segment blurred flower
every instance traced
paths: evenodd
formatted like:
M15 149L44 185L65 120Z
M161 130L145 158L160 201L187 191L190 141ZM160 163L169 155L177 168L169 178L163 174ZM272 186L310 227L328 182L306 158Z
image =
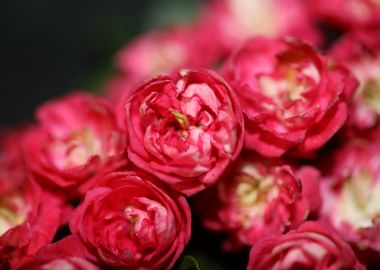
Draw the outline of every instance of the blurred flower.
M166 75L184 68L210 68L220 60L222 56L222 52L214 43L214 38L215 34L209 29L198 23L193 24L177 26L165 29L147 32L128 43L121 49L117 53L115 57L116 65L118 69L118 74L105 83L105 95L112 103L116 104L131 94L134 84L142 82L152 77L159 75Z
M359 81L359 85L358 89L354 95L348 120L348 124L362 130L372 128L378 123L380 115L380 33L379 26L375 27L369 27L349 32L340 40L335 44L331 50L331 55L335 57L337 61L346 63L350 69Z
M380 2L377 0L311 0L310 3L312 7L313 12L321 22L327 23L333 26L345 29L359 28L363 26L374 24L379 25L380 21Z
M337 150L330 161L330 170L322 184L322 220L326 221L333 226L343 239L351 243L360 249L372 249L380 254L380 203L379 199L380 185L380 152L379 154L380 145L379 141L368 141L357 139L349 142L342 148Z
M224 47L228 52L247 39L256 36L281 37L289 35L304 39L312 43L320 43L320 35L312 23L307 3L301 0L268 0L264 1L260 0L216 0L211 2L204 8L202 19L204 28L211 28L210 33L213 33L214 40L214 45Z
M343 269L362 270L366 269L358 261L349 245L332 232L323 227L319 224L315 222L305 222L298 228L284 235L274 235L263 239L253 246L251 250L250 257L247 270L260 270L277 269L281 270L302 269L320 269L343 270Z
M12 267L22 259L33 257L40 248L51 242L60 225L67 221L67 217L70 209L64 204L64 200L43 190L33 182L27 178L21 187L15 188L11 191L1 194L0 201L0 268Z
M78 186L89 185L91 181L100 175L117 169L127 163L124 155L125 145L125 139L117 126L114 114L106 101L88 94L78 92L43 104L37 111L38 124L29 130L23 141L23 149L27 166L37 181L47 188L65 189L69 197L78 192Z
M116 58L116 65L120 71L131 76L143 79L163 74L167 74L180 68L208 67L216 60L212 57L212 46L206 41L210 38L195 24L158 31L147 32L142 35L128 44L117 53Z

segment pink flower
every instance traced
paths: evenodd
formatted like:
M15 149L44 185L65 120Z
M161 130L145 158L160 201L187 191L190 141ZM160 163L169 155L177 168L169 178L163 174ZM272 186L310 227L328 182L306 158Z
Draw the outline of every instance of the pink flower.
M15 131L5 130L0 132L0 197L4 194L12 191L12 190L21 186L25 180L26 174L22 156L21 150L19 146L19 142L22 136L23 131Z
M33 257L40 248L52 241L55 234L58 229L67 219L69 208L65 206L62 199L46 192L42 190L34 183L26 179L21 187L15 188L13 190L1 195L0 204L0 259L0 269L2 263L6 265L13 266L23 259Z
M143 173L129 172L121 172L119 173L111 173L104 177L104 183L87 192L85 199L75 211L70 222L70 230L81 240L91 256L87 257L92 261L112 266L117 266L123 269L170 269L181 254L190 237L191 221L190 210L185 198L165 187L157 184L157 180Z
M18 131L8 131L1 134L0 145L0 259L0 268L13 267L20 259L31 257L43 246L51 242L59 226L66 220L69 208L65 206L62 199L44 191L30 178L24 164L20 148L19 142L24 135L24 130Z
M265 156L272 157L280 156L289 151L300 154L307 154L320 148L334 135L345 122L347 115L347 105L346 100L350 97L356 86L356 82L347 69L331 62L309 45L294 39L270 39L259 37L250 40L241 48L232 54L224 66L222 74L236 91L242 105L246 118L245 146L256 151Z
M37 111L38 125L30 130L23 141L24 154L27 166L37 181L46 188L65 189L70 197L72 193L76 193L79 186L88 185L94 179L100 175L123 166L127 162L124 156L125 142L123 134L118 130L114 114L106 101L88 94L78 92L43 104Z
M185 25L170 29L148 32L139 37L120 50L116 56L116 64L119 70L126 75L145 80L150 77L159 75L169 73L180 68L209 67L216 59L218 55L218 51L208 42L210 38L205 30L200 26L194 24L192 25Z
M87 253L86 249L77 237L73 235L70 235L52 244L47 245L41 248L36 255L32 258L25 259L19 262L15 267L15 269L20 270L27 270L31 269L36 270L55 270L59 269L78 270L97 270L104 269L99 267L91 262L85 259Z
M302 196L308 204L309 217L317 217L319 214L321 203L320 184L321 174L319 170L314 167L307 165L309 166L296 166L299 168L294 169L296 177L301 181L302 187Z
M227 232L231 238L224 245L224 249L232 250L237 248L236 238L241 244L252 245L262 238L274 234L279 234L296 227L307 218L309 211L314 208L313 201L303 197L301 191L301 184L294 174L290 167L277 160L267 160L257 157L243 155L234 165L231 171L213 187L200 194L197 202L198 210L205 227L215 231ZM311 168L305 168L302 174L304 182L310 182L314 181Z
M372 24L380 24L380 3L376 0L313 0L311 2L312 10L319 20L327 22L333 26L345 29L352 28L360 28L360 27Z
M121 49L116 55L115 60L119 73L106 83L105 88L105 96L115 104L128 97L135 84L157 75L166 74L176 71L183 68L207 68L218 62L222 56L222 49L214 45L214 34L212 30L199 23L193 23L190 25L182 25L162 30L157 30L145 33L138 37Z
M235 95L223 79L213 72L205 70L184 70L173 76L160 76L152 79L136 87L132 96L124 102L123 110L119 113L119 118L128 134L127 156L136 166L155 175L161 180L167 183L176 190L188 195L192 195L217 181L231 161L235 159L240 152L243 141L243 119L239 104Z
M322 220L327 222L336 229L342 238L362 250L371 249L380 255L380 202L379 198L380 186L380 141L370 141L357 139L350 142L342 148L336 151L331 160L329 160L330 168L325 180L322 184Z
M319 43L321 38L318 32L310 19L308 7L305 1L299 0L268 0L264 1L260 0L213 0L207 5L203 11L203 15L201 19L204 28L209 28L213 34L214 40L213 44L217 47L222 46L228 52L233 49L242 42L254 36L281 37L291 35L308 41L314 43Z
M348 121L349 126L362 130L372 128L379 122L380 114L380 43L379 26L374 26L352 31L347 34L333 46L331 53L338 61L346 63L352 71L359 81L359 86L353 98L350 110Z
M94 265L90 262L82 258L72 256L74 257L65 257L61 258L57 257L47 258L35 258L28 262L17 268L19 270L27 270L31 269L36 270L55 270L59 269L78 270L100 270L100 268Z
M344 269L361 270L365 269L358 261L349 245L332 232L315 222L305 222L298 228L284 235L274 235L263 239L253 246L251 250L247 270L260 270L277 269L281 270L302 269L317 269L342 270Z

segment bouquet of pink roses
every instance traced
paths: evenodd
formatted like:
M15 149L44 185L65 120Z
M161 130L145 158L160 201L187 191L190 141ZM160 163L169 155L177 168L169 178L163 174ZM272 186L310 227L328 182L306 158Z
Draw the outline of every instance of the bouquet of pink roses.
M0 134L0 269L32 270L79 269L207 269L201 246L213 247L217 254L240 254L240 264L250 270L333 269L377 269L380 265L380 4L374 0L205 0L198 17L192 22L144 33L130 42L115 55L117 73L104 84L103 97L78 91L42 104L35 112L35 122L18 128L2 130ZM330 30L340 33L332 37L326 33Z

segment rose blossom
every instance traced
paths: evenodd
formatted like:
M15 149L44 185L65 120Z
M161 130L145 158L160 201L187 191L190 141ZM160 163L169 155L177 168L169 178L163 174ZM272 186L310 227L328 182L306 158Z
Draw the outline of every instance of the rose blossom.
M251 37L261 35L271 37L279 37L291 35L317 44L320 40L320 35L312 23L310 19L308 7L305 1L299 0L212 0L204 9L201 19L204 28L209 28L213 35L214 39L213 43L215 47L221 46L225 48L228 52L238 44Z
M157 180L143 173L133 172L109 173L103 180L101 185L89 191L84 200L75 211L70 223L70 228L73 234L77 235L87 248L91 255L90 259L96 262L114 266L119 266L125 269L170 269L178 258L190 238L191 221L190 210L185 198L173 192L164 186L156 185Z
M240 152L243 140L243 119L239 104L233 92L223 79L211 71L203 70L184 70L173 76L160 76L152 79L136 87L132 96L124 102L123 109L118 117L128 134L128 143L127 147L128 157L136 166L155 175L161 180L168 183L175 189L187 195L191 195L214 183L230 163Z
M36 253L38 249L52 240L57 229L65 220L68 209L63 203L61 199L45 192L28 177L28 173L25 168L21 151L19 146L19 142L24 135L25 130L17 130L13 131L7 131L0 134L0 268L11 267L21 259L32 256Z
M85 93L78 92L48 102L39 107L36 113L38 124L28 132L23 141L24 154L28 168L36 179L44 186L64 189L75 192L80 185L87 185L94 179L105 172L115 170L126 163L124 155L125 143L123 134L118 130L115 117L107 102L101 99Z
M236 238L242 244L252 245L261 238L269 235L282 233L299 225L308 215L309 211L318 207L320 202L303 197L301 191L301 183L288 165L284 165L278 160L267 160L257 157L243 155L234 165L231 171L226 175L214 186L200 194L197 204L203 225L211 230L229 232L230 240L224 243L224 249L235 249L238 245ZM318 193L315 182L315 170L310 167L304 167L299 174L305 183L314 187L314 193Z
M365 269L358 261L349 245L332 232L323 227L316 222L305 222L298 228L284 235L274 235L263 239L256 243L251 250L247 270L271 270L311 269L350 270L363 270Z
M342 148L337 150L332 159L329 163L331 167L322 184L322 220L326 221L334 227L344 240L348 241L362 250L371 249L380 254L380 202L379 198L380 190L380 146L379 137L376 141L370 141L359 139L351 141Z
M332 47L331 53L338 61L346 63L352 71L359 81L359 86L353 98L348 121L350 125L362 130L372 128L378 123L380 116L380 41L379 26L373 28L369 27L349 32Z
M290 150L299 154L306 154L318 149L330 139L345 122L347 115L347 106L346 101L356 87L356 82L347 69L331 62L312 47L298 40L289 38L285 39L271 39L259 37L250 40L242 47L233 54L225 64L222 73L227 80L236 91L240 99L246 118L245 146L256 151L265 156L273 157L280 156Z

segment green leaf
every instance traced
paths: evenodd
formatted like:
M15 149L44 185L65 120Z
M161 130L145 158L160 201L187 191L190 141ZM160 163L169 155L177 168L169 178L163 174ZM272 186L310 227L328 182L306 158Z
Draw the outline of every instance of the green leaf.
M182 260L179 266L179 270L201 270L198 264L198 263L194 257L187 255L182 259Z

